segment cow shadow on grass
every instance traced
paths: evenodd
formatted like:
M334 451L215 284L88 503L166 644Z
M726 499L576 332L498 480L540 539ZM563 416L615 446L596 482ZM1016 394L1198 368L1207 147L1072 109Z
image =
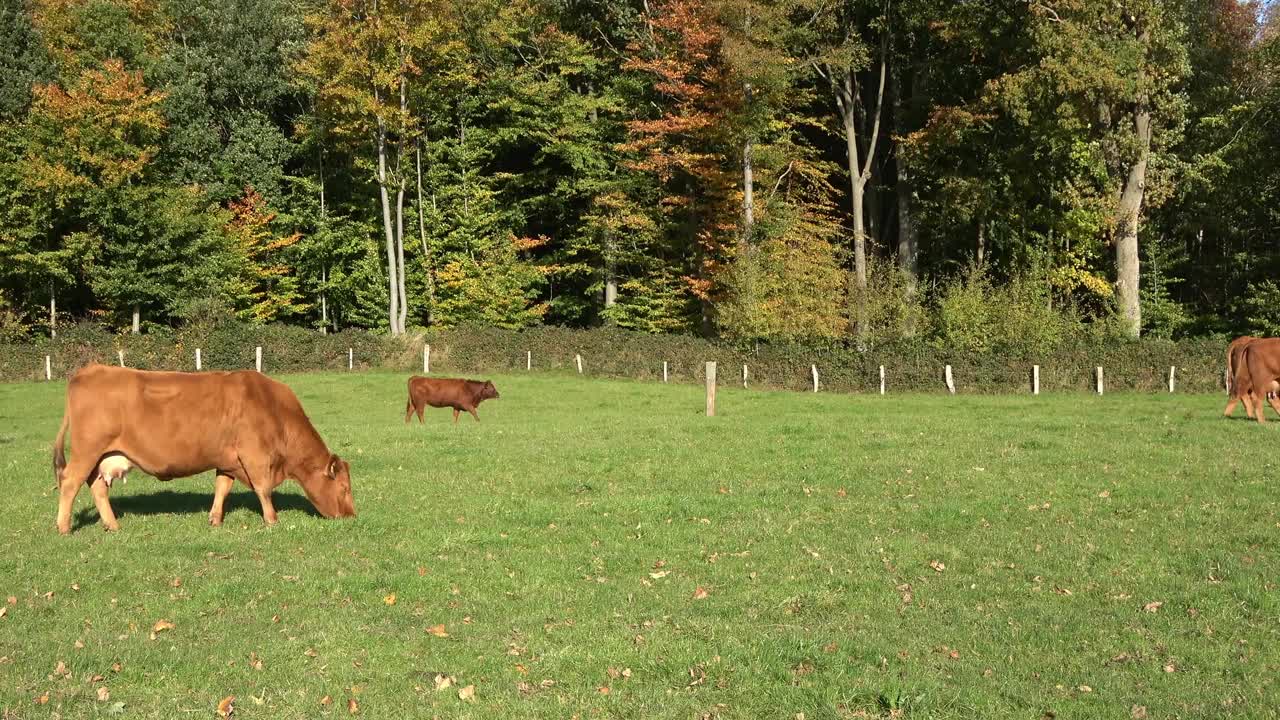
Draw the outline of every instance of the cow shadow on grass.
M111 507L120 520L135 514L140 516L166 514L196 514L207 515L212 505L213 492L161 491L135 495L124 495L110 498ZM311 504L305 496L286 492L277 492L272 495L273 505L278 513L300 511L316 518L323 517ZM239 509L249 509L261 519L261 505L256 495L251 490L230 493L227 497L224 507L226 513ZM100 517L95 506L81 508L76 512L73 522L73 530L99 523Z

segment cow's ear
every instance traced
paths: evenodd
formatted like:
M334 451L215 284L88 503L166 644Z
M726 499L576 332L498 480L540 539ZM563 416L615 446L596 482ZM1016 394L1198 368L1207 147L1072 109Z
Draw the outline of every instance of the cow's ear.
M326 474L330 479L334 479L337 477L342 460L335 454L331 454L326 470Z

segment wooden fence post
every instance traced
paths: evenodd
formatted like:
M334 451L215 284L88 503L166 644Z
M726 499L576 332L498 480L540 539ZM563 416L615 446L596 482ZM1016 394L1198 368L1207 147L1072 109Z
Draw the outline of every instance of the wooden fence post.
M424 374L429 374L430 370L430 361L431 345L425 344L423 352L423 360Z
M819 389L819 377L818 372L816 368L816 364L812 364L811 368L813 391L815 393L817 393Z
M51 356L46 354L46 361L45 365L46 375L46 380L50 382L52 378L51 369Z
M955 386L953 377L952 366L948 364L945 367L945 383L950 394L955 395Z
M117 350L119 364L120 368L125 366L124 359L124 350Z
M1168 384L1169 392L1172 393L1175 391L1175 380L1176 366L1171 366L1170 368Z
M353 369L353 349L349 347L348 360L349 360L348 367L349 371Z
M1102 366L1096 366L1096 392L1099 396L1104 394L1104 378Z
M531 372L531 351L526 351L526 370Z
M1032 376L1032 395L1039 395L1040 391L1040 365L1033 365Z
M885 366L881 365L879 367L880 392L881 396L886 394Z
M663 382L666 383L668 382L668 362L663 360Z
M749 376L748 371L748 367L745 363L742 367L742 381L744 389L748 387L748 380Z
M262 346L256 346L255 351L255 364L257 372L262 373Z
M576 354L575 358L577 369L578 374L582 374L582 359L580 354Z
M200 371L202 369L201 356L201 349L196 347L195 352L195 367L196 371Z
M706 414L709 418L715 415L716 383L716 362L709 360L706 364Z

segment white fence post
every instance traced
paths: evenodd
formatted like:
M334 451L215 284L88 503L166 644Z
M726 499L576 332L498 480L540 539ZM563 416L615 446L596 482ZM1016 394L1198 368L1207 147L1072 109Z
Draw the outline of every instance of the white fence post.
M706 414L709 418L715 415L716 383L716 362L709 360L706 364Z
M526 370L531 372L531 351L526 351Z
M1176 366L1171 366L1170 368L1168 384L1169 392L1172 393L1175 391L1175 380Z
M582 375L582 359L580 354L576 354L575 359L578 373Z
M663 360L663 382L666 383L668 382L668 362Z
M952 366L948 364L945 367L945 380L947 388L950 394L955 395L955 385L953 377Z
M46 380L51 381L52 377L51 372L51 356L46 355L46 361L45 365L46 375Z
M819 377L818 372L816 368L816 364L812 365L811 366L812 382L813 388L813 392L817 393L819 389Z
M1040 365L1033 365L1032 380L1032 394L1037 396L1040 392Z
M255 364L257 372L262 373L262 346L256 346L255 351Z
M425 375L430 372L430 359L431 345L425 344L423 351L423 371Z
M886 391L885 370L885 367L881 364L879 367L880 393L881 395L885 395Z
M1096 366L1096 392L1099 396L1104 394L1104 381L1103 368L1100 366Z
M742 381L744 389L748 387L748 380L749 376L748 371L748 367L745 363L742 367Z
M348 367L349 371L353 369L353 349L349 347L348 360Z
M124 358L124 350L117 350L119 366L121 367L125 367Z
M196 347L195 352L195 367L196 371L200 371L202 369L201 356L201 349Z

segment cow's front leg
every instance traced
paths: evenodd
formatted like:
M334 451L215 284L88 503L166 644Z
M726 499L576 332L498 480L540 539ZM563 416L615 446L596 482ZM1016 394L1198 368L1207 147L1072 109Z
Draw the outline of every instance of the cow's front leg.
M475 408L473 406L472 408L468 408L468 412L474 417L477 422L479 421L479 418Z
M119 524L109 502L109 485L99 476L90 487L101 521L105 529L109 531L115 531L119 529Z
M209 516L209 523L213 526L221 526L224 516L224 503L234 483L234 479L229 473L217 472L215 480L215 493L212 507Z
M254 490L260 501L262 509L264 521L269 525L275 525L277 522L277 515L272 502L272 489L265 487L255 486Z

